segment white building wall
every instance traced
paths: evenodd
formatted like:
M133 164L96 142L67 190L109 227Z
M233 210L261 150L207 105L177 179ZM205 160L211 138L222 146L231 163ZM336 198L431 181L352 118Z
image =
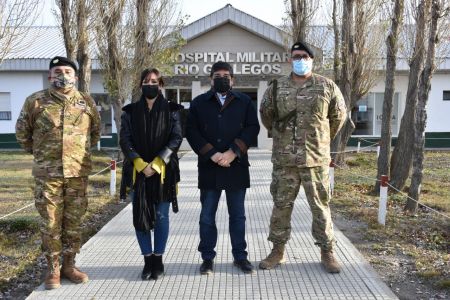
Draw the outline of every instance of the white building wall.
M47 74L46 72L31 72L0 72L0 93L10 93L11 105L11 120L0 120L0 134L9 134L15 132L15 125L25 100L29 96L34 93L48 87ZM93 73L91 79L91 93L107 93L104 89L102 75L99 73ZM113 126L113 133L117 132L115 126Z
M428 117L427 121L426 132L450 132L450 124L448 116L450 112L450 101L443 101L443 90L450 90L450 74L444 73L437 73L432 76L431 87L427 107ZM403 114L406 103L406 96L408 88L408 74L398 75L395 78L395 92L399 93L399 109L400 119ZM385 81L383 77L371 90L371 92L380 93L384 93L385 87ZM394 133L395 136L398 133Z
M258 148L271 150L272 148L272 139L268 137L268 132L267 130L262 123L261 120L259 112L261 103L265 92L268 86L268 82L266 81L260 81L259 84L257 94L257 108L258 118L260 125L260 132L258 136Z
M10 93L11 107L11 120L0 120L0 134L11 133L15 133L15 125L23 105L26 98L33 93L43 89L44 87L44 80L46 80L46 73L42 72L0 72L0 92Z
M102 73L92 73L91 77L90 90L91 93L105 93L106 95L107 91L104 89L103 82L103 78L101 74Z
M427 109L428 113L426 132L450 132L450 101L443 101L443 90L450 91L450 74L438 74L433 75Z

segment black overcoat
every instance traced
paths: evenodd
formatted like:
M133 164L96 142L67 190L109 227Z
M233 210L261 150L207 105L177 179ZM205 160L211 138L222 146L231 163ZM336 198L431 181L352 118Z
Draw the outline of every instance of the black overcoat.
M211 90L196 97L191 103L186 125L186 137L193 150L198 156L198 188L203 189L233 189L246 188L250 186L249 165L247 151L252 141L256 140L260 128L256 110L249 97L242 93L230 90L223 106L214 92ZM211 156L218 152L224 152L231 148L237 154L237 158L232 162L230 167L222 167L212 161Z

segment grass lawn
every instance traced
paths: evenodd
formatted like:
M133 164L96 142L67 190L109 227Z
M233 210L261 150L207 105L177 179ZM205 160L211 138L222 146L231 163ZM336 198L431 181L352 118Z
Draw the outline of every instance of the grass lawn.
M377 218L379 197L375 195L373 189L375 183L377 159L375 153L349 154L346 160L347 166L342 168L337 168L335 172L335 191L332 201L332 210L342 215L347 219L357 221L366 225L361 231L364 240L369 241L371 255L369 260L381 274L383 267L388 271L396 266L389 259L389 255L396 256L402 256L409 266L407 270L422 281L435 288L450 289L450 220L419 205L416 215L412 216L404 213L403 208L406 202L406 196L389 190L386 226L378 225ZM425 152L424 172L420 202L450 217L450 152ZM407 194L409 182L403 191Z
M41 242L38 226L40 218L34 206L34 179L31 174L32 156L21 151L13 152L0 152L0 217L25 206L31 204L28 208L4 219L0 220L0 276L0 291L5 289L10 282L22 274L27 272L31 273L41 252L40 248ZM83 220L84 227L83 240L85 241L99 229L97 225L99 219L111 212L112 207L118 209L124 205L117 207L117 198L110 197L109 190L110 173L108 170L101 174L90 178L88 190L89 203L88 210ZM94 152L93 159L94 163L92 174L108 166L110 162L110 158L106 152ZM121 168L117 167L117 183L119 186ZM117 185L117 194L120 189ZM35 279L39 282L39 278Z

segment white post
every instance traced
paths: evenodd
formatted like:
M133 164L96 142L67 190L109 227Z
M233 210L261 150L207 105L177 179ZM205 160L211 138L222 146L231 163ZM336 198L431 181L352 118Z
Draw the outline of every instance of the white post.
M360 151L361 142L362 141L358 140L357 149L357 153L361 152Z
M330 194L333 195L334 189L334 173L335 165L333 159L330 163L329 168L329 172L330 188Z
M386 175L381 175L380 193L379 204L378 219L378 223L384 226L385 224L387 205L388 185L387 186L388 180L388 176Z
M379 157L380 151L380 145L378 144L376 149L377 153L377 159Z
M111 196L115 196L116 192L116 162L115 160L111 160L111 164L110 166L111 172L110 189L110 194Z
M101 150L101 146L100 139L97 143L97 150L100 151Z

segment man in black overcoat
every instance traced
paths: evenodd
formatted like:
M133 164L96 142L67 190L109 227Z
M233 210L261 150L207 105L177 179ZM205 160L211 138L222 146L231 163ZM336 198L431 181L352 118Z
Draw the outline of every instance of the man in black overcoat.
M210 75L211 79L211 89L207 92L196 97L191 103L186 126L186 137L192 148L198 156L198 186L200 190L200 199L202 207L200 217L200 242L198 249L201 253L203 261L200 267L201 274L209 274L213 272L213 261L216 255L215 249L217 242L217 229L215 219L217 209L222 190L225 190L229 216L229 226L234 264L245 273L253 273L254 269L247 257L245 234L245 212L244 203L246 190L250 185L248 149L252 141L256 140L260 127L258 121L256 110L248 96L242 93L232 90L234 79L232 67L228 63L219 61L212 66Z

